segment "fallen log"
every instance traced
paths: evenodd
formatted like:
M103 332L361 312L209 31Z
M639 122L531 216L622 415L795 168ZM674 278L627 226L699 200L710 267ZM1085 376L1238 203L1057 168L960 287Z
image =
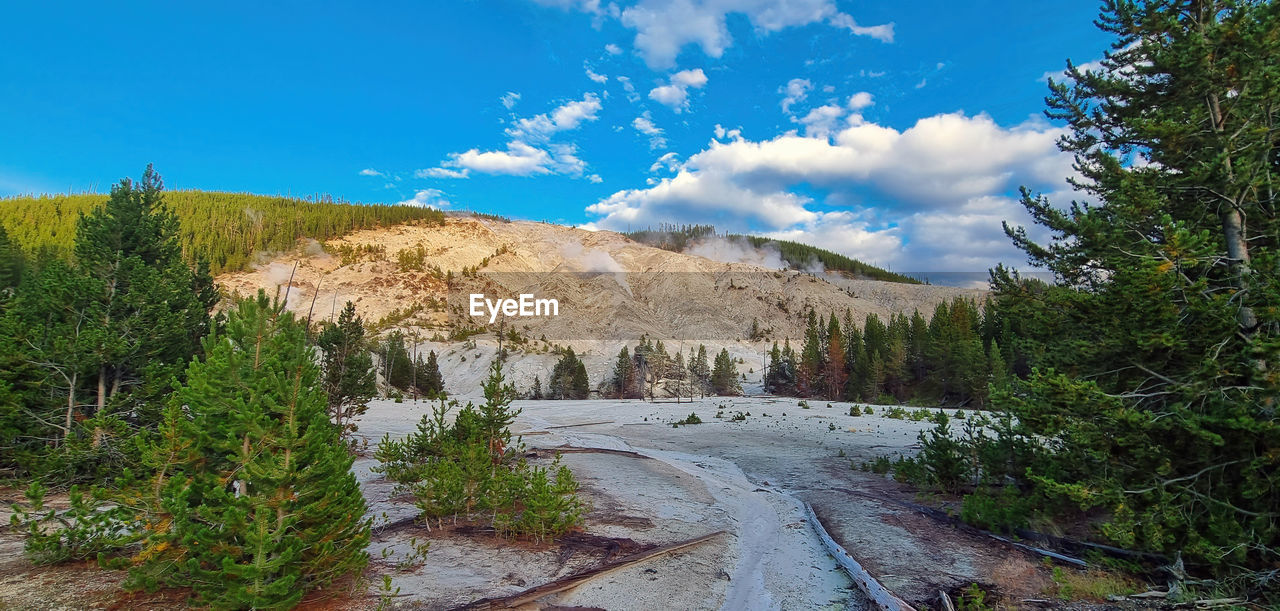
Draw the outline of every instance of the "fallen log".
M615 421L596 421L592 422L578 423L573 424L550 426L544 428L551 429L558 429L578 427L603 424L611 424Z
M864 593L883 611L916 611L913 607L895 595L881 584L854 559L845 549L832 539L811 507L807 502L805 506L809 523L818 535L828 552L849 575Z
M659 547L627 556L616 561L602 564L594 568L585 570L524 591L510 596L481 599L458 608L454 611L513 608L533 602L548 595L571 589L589 580L623 568L700 544L726 532L717 531L696 538Z
M546 450L559 453L600 453L617 455L630 457L634 458L649 459L650 457L633 451L604 448L576 447L572 446L560 446L552 448L547 448Z

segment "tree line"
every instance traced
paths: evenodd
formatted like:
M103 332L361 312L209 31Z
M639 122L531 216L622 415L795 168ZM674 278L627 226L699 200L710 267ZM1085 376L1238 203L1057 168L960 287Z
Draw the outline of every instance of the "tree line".
M180 250L188 262L205 261L212 274L243 269L254 262L261 254L286 252L296 248L299 240L309 238L321 241L339 237L355 230L407 223L443 224L445 216L440 210L411 206L346 203L324 196L306 199L191 190L166 192L165 203L178 219ZM12 244L31 256L46 257L50 254L66 258L71 254L78 234L80 217L92 214L106 204L110 197L96 194L20 196L0 198L0 224L7 233Z
M1015 329L987 301L980 307L971 299L957 298L937 305L928 321L917 311L910 316L895 312L886 323L873 313L865 316L859 328L848 309L840 319L833 312L826 319L810 309L804 341L797 352L786 339L781 347L775 341L767 357L764 384L765 391L782 395L887 404L910 402L920 404L985 406L990 384L999 384L1022 365L1023 359L1016 349Z

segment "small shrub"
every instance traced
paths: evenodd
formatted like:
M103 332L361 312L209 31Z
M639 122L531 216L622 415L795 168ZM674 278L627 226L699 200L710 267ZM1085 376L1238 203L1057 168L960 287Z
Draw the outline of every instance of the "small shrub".
M1061 600L1082 600L1105 601L1112 596L1122 596L1136 593L1138 589L1133 581L1121 575L1096 569L1082 570L1069 569L1055 565L1052 569L1052 578L1055 585L1053 594Z
M741 421L745 421L748 415L743 412L739 411L734 414L729 420L739 422Z
M985 490L980 490L965 496L962 502L960 517L967 523L993 531L1007 532L1028 526L1028 517L1034 510L1034 503L1013 486L1005 486L996 496Z
M987 593L976 583L971 583L963 592L958 595L955 604L957 611L987 611L993 608L986 600Z
M874 415L875 411L873 407L869 405L864 408L863 407L863 412L867 415Z
M829 431L835 431L838 429L837 428L834 423L829 423L828 426Z
M675 423L675 424L680 425L687 425L700 424L704 422L698 417L696 413L690 413L686 418L682 420Z
M862 470L882 475L886 474L892 469L892 463L888 456L879 456L871 461L862 463Z
M849 415L855 417L863 415L861 410L858 405L854 405L849 408Z
M810 407L806 400L800 400L797 405L803 409L810 409Z

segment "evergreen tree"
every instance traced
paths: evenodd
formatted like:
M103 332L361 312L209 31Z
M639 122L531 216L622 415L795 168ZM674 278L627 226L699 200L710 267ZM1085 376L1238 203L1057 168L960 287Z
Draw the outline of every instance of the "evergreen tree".
M0 224L0 299L4 299L10 296L20 283L25 263L25 258L20 248L12 242L4 227Z
M812 396L819 388L820 378L824 369L823 346L822 332L820 328L814 311L809 309L805 340L801 352L798 367L796 385L796 392L801 396Z
M576 355L572 348L568 348L554 367L548 385L551 398L556 399L587 399L590 394L590 388L585 366Z
M329 415L344 439L357 429L353 419L367 411L367 403L376 393L376 376L371 356L364 346L365 329L362 319L355 314L355 305L351 302L347 302L336 323L326 324L316 340L322 352L323 375Z
M734 395L741 394L741 389L738 384L738 374L733 360L726 349L722 349L715 359L710 381L713 391L718 395Z
M389 386L401 390L408 390L412 386L415 372L414 366L405 343L405 337L403 333L397 330L389 334L383 341L379 351L382 358L382 372L384 379Z
M830 316L827 333L827 350L824 368L824 383L826 395L830 400L840 400L843 396L847 379L844 339L839 323L834 313Z
M413 377L417 385L416 391L430 400L442 396L444 389L444 383L442 374L439 368L438 357L434 351L429 351L425 361L419 353L415 365L415 372Z
M710 390L711 386L711 370L706 351L705 346L700 344L694 357L690 361L689 368L690 376L695 388L701 396L705 397Z
M149 165L137 185L127 178L113 187L106 205L80 217L76 227L75 260L81 271L96 281L97 289L91 296L97 303L95 318L87 323L96 327L95 365L95 413L106 409L108 400L130 390L137 393L128 404L130 415L143 424L155 424L158 418L157 399L168 391L170 379L181 372L186 361L199 351L199 341L209 328L208 312L216 300L208 273L197 274L184 262L178 239L178 220L164 203L161 176Z
M613 388L616 397L622 399L634 398L637 384L636 375L636 367L625 345L620 351L615 365L613 377Z
M1280 391L1280 277L1280 215L1276 214L1275 172L1280 166L1280 107L1275 103L1280 77L1274 57L1280 56L1280 3L1209 0L1168 2L1107 0L1098 25L1116 39L1098 68L1086 71L1069 65L1070 80L1051 83L1048 117L1068 123L1060 146L1075 157L1076 185L1098 203L1056 207L1045 198L1025 192L1022 204L1054 240L1036 244L1021 227L1005 229L1032 262L1055 273L1056 284L1027 281L1000 267L991 274L1002 318L1021 328L1017 350L1030 366L1028 380L993 394L990 402L1017 424L999 442L1022 445L1029 459L986 463L983 468L1045 498L1047 509L1065 507L1107 516L1098 533L1123 547L1162 552L1223 575L1238 574L1217 582L1245 584L1260 591L1272 587L1280 552L1280 451L1280 424L1274 410Z
M535 376L530 398L534 400L540 400L544 398L543 393L542 384L539 376Z
M351 469L353 460L326 414L326 393L302 324L261 292L256 299L242 300L229 314L225 332L215 332L205 340L206 358L189 364L186 382L173 396L161 436L181 450L169 466L173 473L156 481L168 519L146 521L146 545L134 573L141 585L191 585L200 603L219 608L276 608L293 606L308 591L362 570L368 560L365 549L370 537L365 503Z

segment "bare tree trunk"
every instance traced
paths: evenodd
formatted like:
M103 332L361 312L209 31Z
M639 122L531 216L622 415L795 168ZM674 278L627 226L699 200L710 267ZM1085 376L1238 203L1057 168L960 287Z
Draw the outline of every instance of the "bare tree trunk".
M107 395L107 386L106 382L107 370L105 363L99 367L97 383L97 414L104 412Z
M1240 334L1247 339L1252 337L1258 324L1256 314L1247 302L1247 295L1251 271L1251 261L1245 231L1245 222L1239 201L1234 201L1220 204L1220 217L1225 245L1229 261L1235 280L1235 286L1241 302L1236 316ZM1222 134L1225 130L1225 121L1217 94L1210 94L1208 101L1215 133ZM1233 183L1235 178L1230 155L1224 161L1228 182Z
M73 373L68 380L68 392L67 407L65 417L64 442L70 436L75 405L75 391L77 383L78 374Z

